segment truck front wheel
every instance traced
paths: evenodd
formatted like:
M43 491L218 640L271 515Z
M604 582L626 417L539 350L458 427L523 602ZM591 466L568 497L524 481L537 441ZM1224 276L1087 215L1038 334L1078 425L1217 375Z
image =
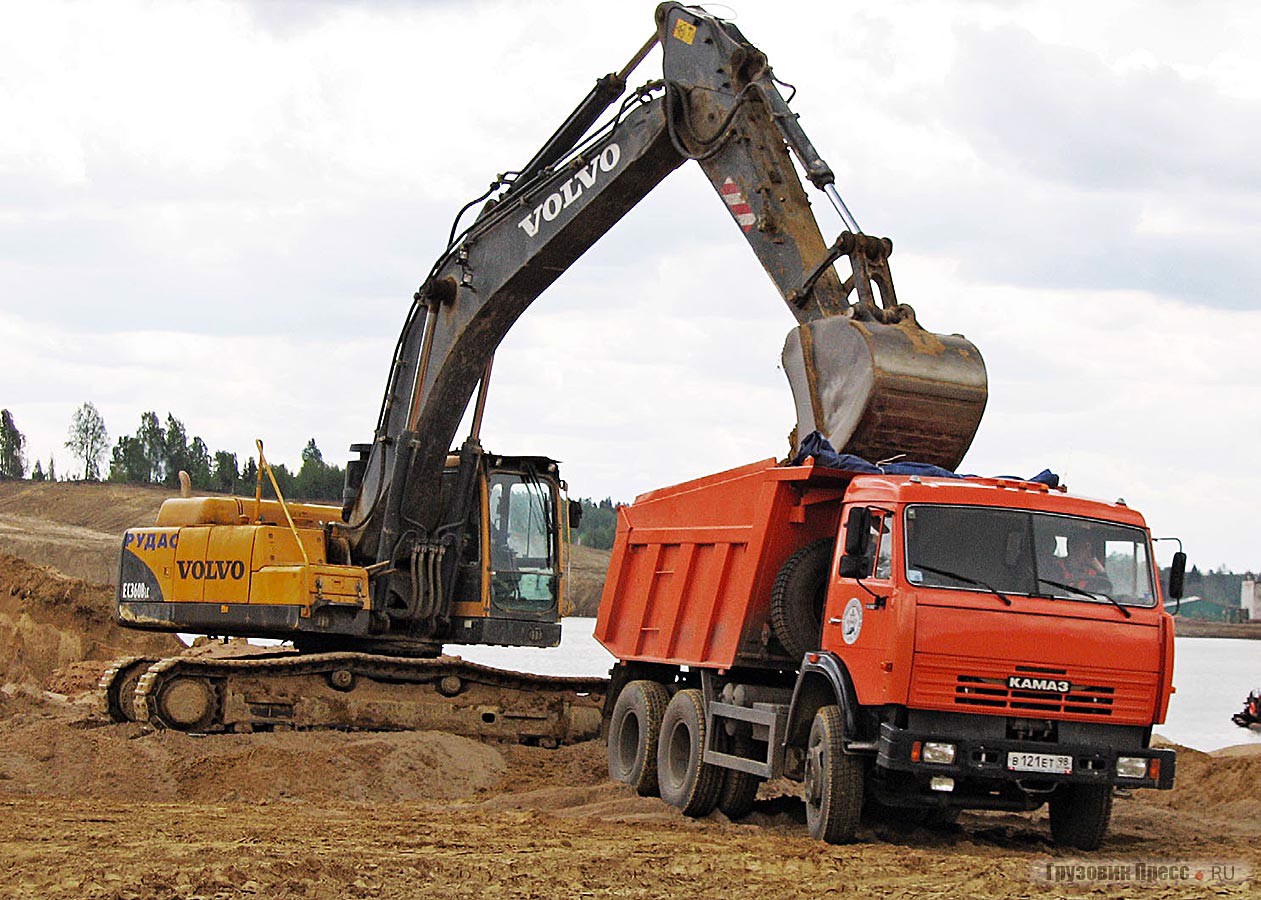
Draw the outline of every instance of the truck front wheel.
M657 744L664 713L670 699L667 689L657 681L637 680L627 683L619 695L609 721L607 752L610 779L633 786L641 796L654 796L658 793Z
M723 781L723 770L702 761L706 743L706 727L702 695L699 690L688 689L677 692L665 710L657 746L657 772L661 798L690 817L701 817L712 812L718 801Z
M852 840L858 825L863 803L864 769L861 758L845 753L842 745L843 719L838 706L830 705L819 709L812 724L806 752L804 787L808 830L813 837L831 843L845 843Z
M1108 828L1112 805L1112 787L1107 785L1073 784L1060 786L1049 802L1050 828L1054 844L1088 851L1097 849L1101 844Z

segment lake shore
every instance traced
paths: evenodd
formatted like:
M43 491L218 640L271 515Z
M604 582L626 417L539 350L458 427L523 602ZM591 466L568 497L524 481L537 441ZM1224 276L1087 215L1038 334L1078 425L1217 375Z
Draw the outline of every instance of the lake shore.
M1196 637L1261 640L1261 622L1233 623L1205 621L1190 619L1175 618L1175 635L1179 637Z

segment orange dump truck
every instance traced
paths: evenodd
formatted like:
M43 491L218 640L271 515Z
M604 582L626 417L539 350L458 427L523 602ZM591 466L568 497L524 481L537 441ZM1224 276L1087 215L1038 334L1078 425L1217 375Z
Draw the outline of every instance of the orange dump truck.
M1056 843L1093 850L1106 833L1114 787L1170 789L1174 777L1175 752L1151 747L1152 725L1163 722L1172 690L1173 625L1164 608L1148 530L1141 515L1128 507L1079 498L1037 483L1015 480L858 474L811 465L781 466L769 460L646 494L622 509L595 636L618 659L606 708L610 775L697 817L719 808L733 818L749 813L760 781L783 775L801 782L812 835L836 843L852 838L864 800L925 820L950 821L962 809L1032 810L1049 803L1051 833ZM1180 594L1185 557L1176 555L1169 594Z

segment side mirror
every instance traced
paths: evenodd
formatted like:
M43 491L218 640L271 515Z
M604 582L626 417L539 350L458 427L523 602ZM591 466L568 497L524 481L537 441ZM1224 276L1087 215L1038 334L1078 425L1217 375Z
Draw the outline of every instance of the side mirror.
M843 555L839 563L838 576L846 578L860 578L870 573L870 561L866 556Z
M568 520L570 529L578 529L583 515L582 503L578 500L569 499L568 502Z
M1178 551L1173 556L1169 576L1168 592L1170 597L1179 601L1183 597L1187 557L1184 552Z
M851 510L847 519L844 552L839 563L838 572L839 577L858 578L866 576L870 572L871 562L869 554L870 542L871 516L870 510L865 507L856 507Z
M844 556L865 556L869 545L871 524L871 511L865 507L854 507L850 512L847 520Z

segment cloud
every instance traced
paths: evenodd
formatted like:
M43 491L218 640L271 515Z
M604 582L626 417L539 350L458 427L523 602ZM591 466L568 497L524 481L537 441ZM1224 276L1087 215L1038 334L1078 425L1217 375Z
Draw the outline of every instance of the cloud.
M1006 27L989 30L964 27L957 30L956 64L945 89L953 101L955 117L983 154L1011 169L1068 186L1112 193L1143 189L1195 194L1206 192L1261 193L1261 161L1252 150L1261 140L1261 101L1245 101L1225 96L1210 83L1193 80L1160 63L1119 71L1090 51L1042 42L1022 28Z
M498 174L527 160L601 74L620 67L651 29L651 9L632 4L482 2L27 3L0 36L0 118L17 126L0 130L0 404L13 410L36 456L59 455L71 412L86 399L98 403L114 436L133 431L143 410L171 411L212 446L247 455L260 435L277 461L294 463L312 435L331 461L371 434L396 337L413 291L443 247L454 211ZM1189 18L1178 4L1029 3L892 3L839 12L832 4L744 4L737 24L799 89L794 107L864 226L894 238L897 291L931 330L967 333L990 368L991 404L966 466L981 473L1061 468L1077 491L1134 502L1160 531L1181 533L1202 565L1257 566L1249 516L1261 501L1248 454L1261 425L1257 260L1260 79L1245 12ZM635 208L525 314L498 352L484 435L490 448L558 456L576 494L617 498L784 451L793 408L777 360L792 319L703 176L687 165ZM821 197L814 206L830 238L840 225ZM632 80L650 77L656 54Z

